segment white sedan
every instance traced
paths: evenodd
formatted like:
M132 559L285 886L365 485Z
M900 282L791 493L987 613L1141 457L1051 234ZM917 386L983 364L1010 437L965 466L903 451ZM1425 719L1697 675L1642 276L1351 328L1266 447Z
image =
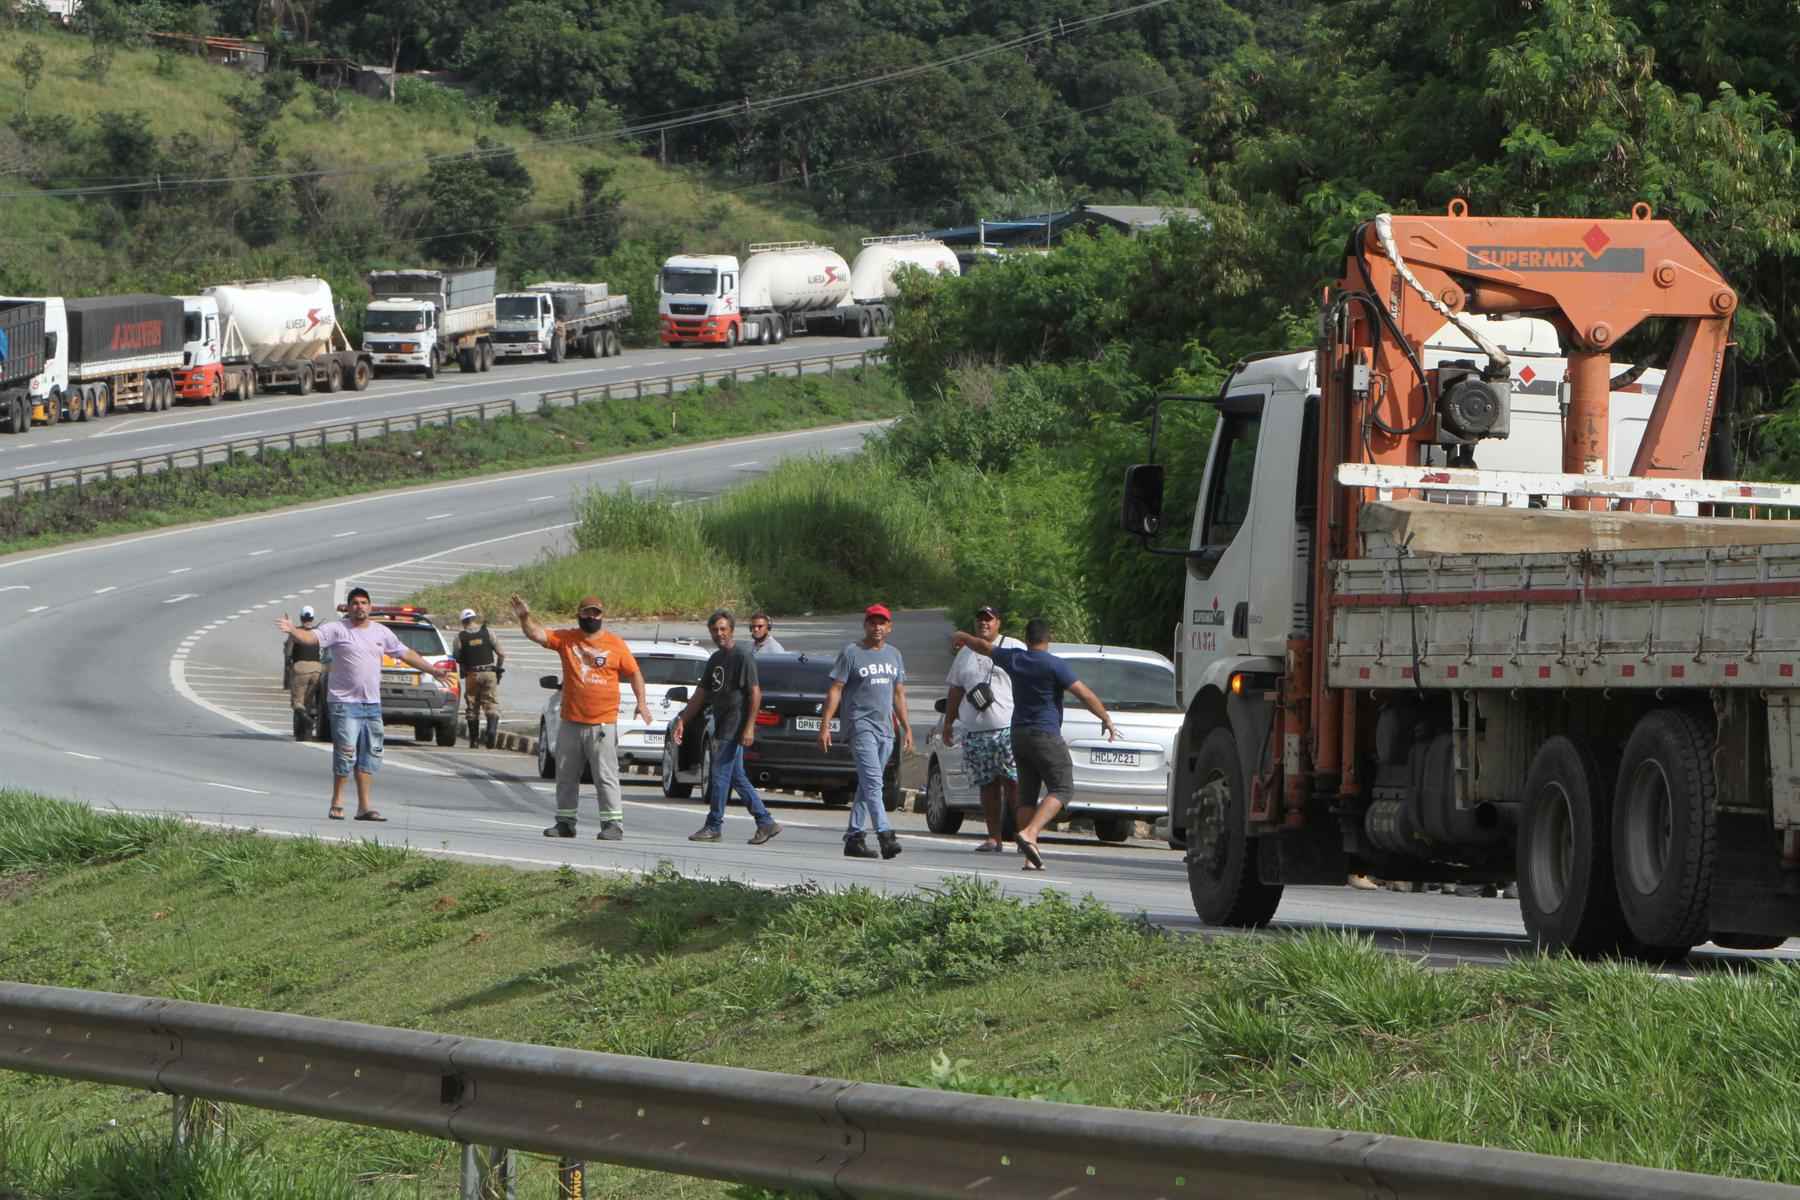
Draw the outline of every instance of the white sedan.
M698 684L712 651L689 639L667 640L627 640L626 645L643 673L651 721L638 721L630 688L621 681L618 757L621 766L658 764L662 761L664 729L669 717L682 708L691 689ZM555 675L540 676L540 685L550 692L541 715L538 735L537 764L541 779L555 777L555 750L560 723L561 679ZM684 689L679 699L670 697L671 690Z
M1119 843L1130 837L1134 820L1153 821L1165 815L1170 773L1183 714L1177 703L1174 667L1167 658L1152 651L1120 646L1054 643L1048 649L1066 660L1077 677L1096 693L1112 716L1120 734L1116 742L1107 742L1098 721L1071 696L1065 699L1062 731L1073 758L1075 794L1066 814L1092 817L1098 838ZM969 813L981 815L979 791L963 769L963 725L957 724L955 746L943 745L941 720L927 737L927 824L934 833L956 833Z

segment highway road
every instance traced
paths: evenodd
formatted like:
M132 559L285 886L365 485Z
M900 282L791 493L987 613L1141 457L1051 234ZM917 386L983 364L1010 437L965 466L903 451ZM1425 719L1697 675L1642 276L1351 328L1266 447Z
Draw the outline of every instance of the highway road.
M796 338L774 347L705 348L629 350L617 358L567 360L559 364L535 361L496 364L490 372L465 377L457 370L444 371L434 382L411 376L378 379L363 393L315 394L302 398L285 392L262 394L245 403L227 401L211 407L182 404L158 414L123 412L103 420L35 427L23 435L0 433L0 479L179 451L229 439L278 435L331 422L399 416L421 410L511 398L534 398L546 391L624 383L702 370L751 369L801 359L881 349L885 338Z
M1047 872L1021 875L1017 855L975 856L975 835L936 837L911 813L899 817L904 853L892 862L845 860L841 854L842 813L809 800L780 799L775 809L787 832L761 848L746 845L750 822L735 810L718 845L687 842L702 817L698 803L665 801L650 778L626 776L627 837L622 843L598 843L591 789L585 793L583 835L574 841L544 839L554 803L529 758L512 752L416 747L405 729L394 730L376 794L388 825L327 822L328 747L293 741L278 694L280 642L273 620L309 601L328 612L345 580L373 579L392 595L417 574L523 561L565 536L572 492L586 485L655 484L695 496L716 492L791 454L853 452L874 425L742 439L332 502L0 559L0 653L8 682L0 702L9 737L0 783L122 809L179 813L199 822L329 838L375 836L437 852L528 867L649 870L665 859L687 873L779 885L808 881L896 890L933 886L951 875L980 875L1022 895L1048 888L1094 895L1113 908L1179 929L1195 929L1179 855L1150 841L1111 846L1073 834L1046 842ZM1288 889L1277 927L1344 927L1436 962L1497 962L1525 947L1514 902L1310 887ZM927 709L947 657L942 614L906 621L900 646L912 661L919 709ZM778 617L778 632L791 648L830 650L852 634L855 618ZM534 670L508 674L510 707L531 711Z

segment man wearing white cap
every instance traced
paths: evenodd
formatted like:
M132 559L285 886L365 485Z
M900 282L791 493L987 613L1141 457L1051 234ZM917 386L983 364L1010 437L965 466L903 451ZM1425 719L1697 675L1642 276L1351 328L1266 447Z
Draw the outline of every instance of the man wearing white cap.
M286 645L286 654L289 664L290 699L293 712L293 732L296 740L306 740L313 729L313 699L323 675L320 647L316 640L309 643L298 641L290 633ZM315 629L315 612L309 604L300 609L300 629L311 630Z
M463 676L467 727L471 747L483 743L490 749L496 744L499 719L498 684L504 669L504 654L495 638L474 609L466 607L460 614L461 630L458 635L455 656ZM482 717L486 721L484 737L478 739Z

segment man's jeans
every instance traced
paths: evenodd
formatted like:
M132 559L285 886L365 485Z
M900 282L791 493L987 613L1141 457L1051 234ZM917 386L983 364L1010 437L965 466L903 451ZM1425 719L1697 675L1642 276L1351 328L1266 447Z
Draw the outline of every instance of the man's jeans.
M895 738L891 727L881 733L858 726L851 734L851 748L856 767L858 783L856 797L849 814L846 839L865 832L865 821L877 833L888 832L890 828L883 802L886 765L894 747Z
M334 775L346 778L354 772L373 776L380 768L384 745L384 727L380 703L358 703L331 701L328 706L334 747L333 763Z
M773 823L773 819L751 783L743 765L744 746L736 740L721 740L714 743L711 776L708 782L709 810L705 826L716 831L721 830L730 794L734 790L744 801L758 827Z

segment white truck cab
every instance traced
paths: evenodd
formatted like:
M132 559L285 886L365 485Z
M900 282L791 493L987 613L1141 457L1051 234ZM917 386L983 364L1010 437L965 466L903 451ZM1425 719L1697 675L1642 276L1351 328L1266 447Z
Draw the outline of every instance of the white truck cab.
M729 255L678 255L667 258L659 275L659 321L661 342L666 345L690 342L718 345L741 338L741 314L738 287L740 268L737 257Z
M2 297L8 299L40 301L44 304L46 347L44 370L30 380L26 390L32 411L28 419L47 423L62 419L64 401L70 385L66 307L61 297Z
M184 315L184 371L191 371L215 365L222 361L222 335L219 308L216 300L212 296L194 295L183 295Z
M558 330L553 299L549 294L540 292L518 292L498 295L495 301L497 318L495 344L496 356L500 358L540 357L549 355Z
M386 299L372 302L367 308L364 323L364 349L372 355L373 363L378 367L413 369L433 374L438 363L437 308L430 300Z

